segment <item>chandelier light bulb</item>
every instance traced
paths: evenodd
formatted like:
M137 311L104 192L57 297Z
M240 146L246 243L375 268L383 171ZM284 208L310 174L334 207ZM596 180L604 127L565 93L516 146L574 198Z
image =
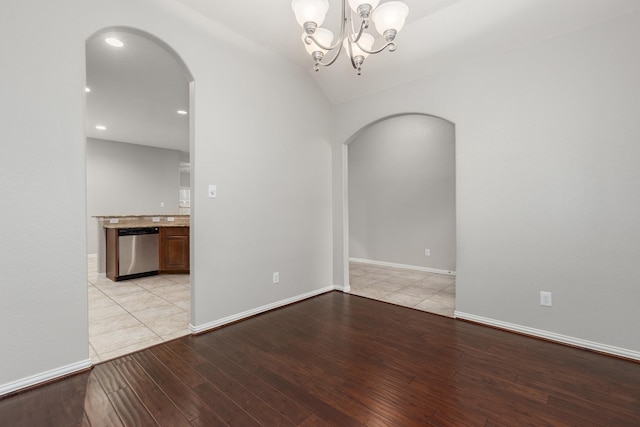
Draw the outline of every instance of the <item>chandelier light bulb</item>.
M399 1L391 1L381 5L375 9L372 15L372 19L378 32L386 37L385 32L391 30L395 31L394 35L402 29L405 23L409 10L407 5Z
M299 25L303 27L309 22L314 23L318 26L322 25L329 8L329 4L328 0L292 0L291 6L293 10Z
M333 33L329 30L324 28L318 28L312 36L323 46L330 47L333 42L334 37ZM307 34L303 32L302 36L302 40L306 50L311 56L315 52L322 52L324 55L327 51L327 49L324 49L319 46L311 39L311 44L307 44L306 41Z
M363 33L358 43L351 43L351 56L354 58L358 56L365 58L370 54L364 51L358 46L362 46L363 49L370 51L372 47L375 40L373 36L367 33ZM344 48L349 52L348 44L350 41L346 37L343 43L344 43Z

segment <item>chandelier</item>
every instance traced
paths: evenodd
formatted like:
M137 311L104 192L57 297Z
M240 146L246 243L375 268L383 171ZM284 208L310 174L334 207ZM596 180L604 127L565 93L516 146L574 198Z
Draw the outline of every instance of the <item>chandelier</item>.
M352 67L361 75L361 67L366 57L371 54L377 54L387 49L391 52L396 51L395 37L404 25L409 10L406 4L399 1L389 1L379 5L380 0L348 0L350 8L347 8L347 0L342 0L342 19L339 36L334 44L334 34L327 29L320 27L323 23L329 8L329 0L292 0L292 7L297 21L304 29L302 40L308 53L312 56L314 63L314 70L318 71L320 66L330 67L337 59L343 48L351 60ZM374 22L376 29L383 39L382 46L374 49L375 37L368 32L370 20ZM332 52L333 56L329 60L327 52ZM355 25L359 19L359 26Z

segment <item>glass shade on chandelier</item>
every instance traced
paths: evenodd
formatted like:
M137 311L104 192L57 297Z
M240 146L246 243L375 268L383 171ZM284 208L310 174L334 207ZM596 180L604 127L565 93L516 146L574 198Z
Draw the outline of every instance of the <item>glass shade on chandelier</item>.
M329 9L329 4L328 0L293 0L292 5L298 24L304 27L305 23L312 22L317 26L321 26Z
M330 66L335 62L343 49L349 56L353 67L360 76L362 64L368 55L380 53L385 50L392 52L396 50L395 37L404 26L409 10L405 3L398 1L390 1L380 4L380 0L347 0L342 0L342 18L339 37L334 42L334 35L327 29L320 27L324 22L329 6L328 0L292 0L292 7L297 21L303 28L302 40L308 53L312 56L314 63L314 68L317 72L320 66ZM374 36L368 32L370 20L374 22L377 32L383 37L382 46L374 49L375 40ZM325 61L325 57L330 51L333 57ZM356 27L355 22L360 22Z

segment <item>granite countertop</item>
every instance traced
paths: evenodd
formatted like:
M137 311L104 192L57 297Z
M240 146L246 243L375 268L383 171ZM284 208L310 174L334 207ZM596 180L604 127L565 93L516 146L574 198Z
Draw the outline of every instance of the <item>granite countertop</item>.
M101 221L104 228L113 229L148 227L186 227L190 226L190 215L184 215L114 215L112 216L94 216L100 221ZM117 220L117 223L111 223L112 220ZM169 219L173 219L173 221L169 221Z

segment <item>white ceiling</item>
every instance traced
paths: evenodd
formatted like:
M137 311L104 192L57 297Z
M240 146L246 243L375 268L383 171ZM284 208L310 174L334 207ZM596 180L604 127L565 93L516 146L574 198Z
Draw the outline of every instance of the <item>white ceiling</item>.
M88 137L173 149L189 152L189 115L177 115L177 110L189 110L189 84L182 68L172 55L159 45L145 37L129 32L119 32L104 33L87 42L86 50L87 70L87 86L91 91L86 94L86 132ZM125 44L120 48L112 47L105 42L105 38L114 36ZM103 125L108 129L102 130L95 129L95 125Z
M332 66L313 73L311 59L304 49L301 39L302 30L296 22L288 0L246 0L242 2L213 0L174 0L179 3L200 13L224 27L308 69L331 102L340 103L431 74L495 56L526 45L640 9L640 0L403 0L410 8L407 24L397 38L398 50L370 56L365 62L362 76L357 76L347 59L342 58ZM101 37L87 44L87 80L93 91L87 96L87 131L89 136L188 151L188 117L175 115L176 109L188 109L188 85L178 65L156 45L141 37L128 34L125 48L117 51L106 45ZM341 1L330 0L331 8L324 25L337 35ZM97 132L93 125L102 120L108 128L106 132Z
M397 37L398 50L392 53L386 52L367 58L363 67L363 75L358 77L347 59L343 58L331 67L312 72L312 59L304 49L301 39L302 29L296 22L288 0L245 0L241 2L201 0L176 0L184 4L267 48L275 50L292 61L308 68L329 99L335 103L347 101L368 93L393 86L468 62L496 55L536 41L581 28L639 8L640 0L403 0L410 8L407 24ZM323 25L338 35L339 31L341 1L330 0L330 11Z

